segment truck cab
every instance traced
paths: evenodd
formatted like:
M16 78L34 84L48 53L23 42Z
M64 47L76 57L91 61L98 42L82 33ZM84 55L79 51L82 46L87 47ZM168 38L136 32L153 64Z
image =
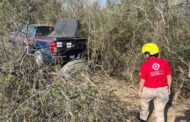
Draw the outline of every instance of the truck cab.
M19 46L23 45L24 46L26 41L32 38L37 38L42 36L46 36L52 32L54 28L53 26L38 24L26 24L21 26L20 26L17 31L13 32L10 33L8 40L11 44L12 43L13 46Z

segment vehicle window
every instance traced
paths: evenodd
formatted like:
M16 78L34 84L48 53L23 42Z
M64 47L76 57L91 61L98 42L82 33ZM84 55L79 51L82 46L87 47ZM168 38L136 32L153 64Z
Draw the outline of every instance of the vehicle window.
M34 37L35 30L34 26L28 26L27 31L27 37L30 38Z
M37 27L36 33L36 37L45 36L49 34L53 31L53 27Z

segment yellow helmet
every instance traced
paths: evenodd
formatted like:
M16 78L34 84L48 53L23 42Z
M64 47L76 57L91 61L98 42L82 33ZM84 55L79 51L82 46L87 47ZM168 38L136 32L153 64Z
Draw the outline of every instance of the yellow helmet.
M151 54L149 55L153 55L156 54L160 52L158 46L156 44L152 43L145 43L147 44L143 45L142 49L142 53L148 52Z

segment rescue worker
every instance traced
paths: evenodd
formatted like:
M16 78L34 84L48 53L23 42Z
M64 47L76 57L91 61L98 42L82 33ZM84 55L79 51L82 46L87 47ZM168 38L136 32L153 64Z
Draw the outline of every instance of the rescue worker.
M171 75L171 71L169 63L165 59L161 58L159 58L159 49L157 45L153 43L146 43L142 48L142 52L147 60L142 66L141 66L139 75L140 79L140 82L138 94L141 99L141 108L139 118L141 122L146 122L149 114L149 104L152 99L154 103L155 112L156 122L163 122L165 121L164 114L164 110L166 105L169 100L170 90L172 80Z

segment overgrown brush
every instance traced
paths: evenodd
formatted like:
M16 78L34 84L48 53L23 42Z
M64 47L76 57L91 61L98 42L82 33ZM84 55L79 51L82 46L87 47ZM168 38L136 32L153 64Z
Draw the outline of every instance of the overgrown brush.
M24 55L22 59L22 56L24 52L17 49L14 49L5 43L6 49L8 48L12 50L5 50L9 58L4 58L6 57L5 53L1 53L1 57L0 86L0 121L30 121L34 122L39 121L66 121L111 121L124 120L129 119L129 112L124 110L121 106L117 105L109 100L109 95L107 99L100 95L98 87L96 82L103 82L101 81L93 81L87 73L80 72L73 78L68 80L64 79L63 75L59 67L52 65L46 65L42 68L38 68L34 61L32 56ZM1 51L4 52L1 45ZM18 53L14 53L13 50L16 52ZM114 106L111 104L115 104Z
M89 8L89 11L83 11L87 13L84 18L80 18L82 22L86 22L88 26L89 46L93 53L91 59L99 62L100 66L111 76L121 77L125 79L129 82L137 84L138 82L138 74L140 65L145 61L141 52L141 48L143 44L149 42L153 42L158 44L161 50L161 57L168 59L172 67L173 74L173 78L175 93L177 92L176 99L182 95L177 93L184 93L186 90L185 96L190 96L186 93L190 90L189 83L188 73L190 65L189 49L190 47L189 42L190 44L190 24L189 26L190 9L187 7L183 7L179 5L174 5L169 8L165 2L147 1L123 1L122 4L118 4L111 6L109 6L103 9L98 9L97 7ZM94 8L97 11L93 11Z

